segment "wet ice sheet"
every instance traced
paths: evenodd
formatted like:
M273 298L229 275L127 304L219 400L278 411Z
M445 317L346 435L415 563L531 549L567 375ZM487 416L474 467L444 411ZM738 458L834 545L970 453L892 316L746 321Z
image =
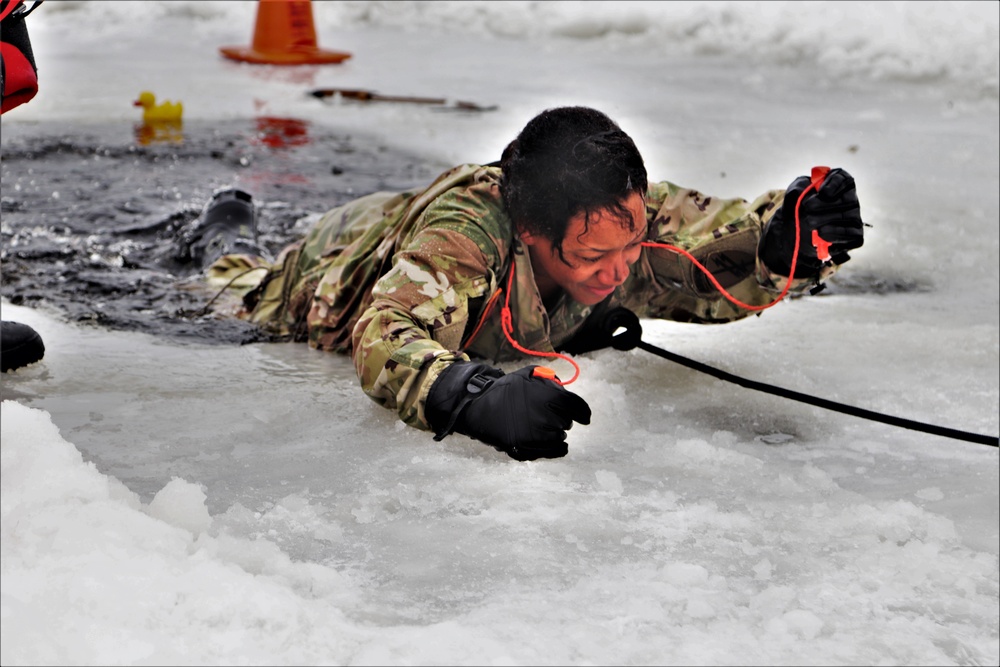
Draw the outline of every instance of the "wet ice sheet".
M142 335L77 329L19 309L7 310L38 327L49 343L46 362L5 380L4 395L47 410L96 468L85 469L73 448L45 430L46 415L3 404L5 498L19 499L4 517L5 579L26 587L5 586L6 628L24 638L18 655L93 662L154 655L163 661L342 662L478 662L486 649L501 663L771 662L778 664L897 662L962 664L986 661L996 647L996 450L898 431L751 394L638 353L601 352L585 358L578 389L594 407L594 424L573 433L570 458L516 465L492 450L457 436L436 445L360 395L348 360L296 345L180 346ZM45 654L26 647L42 630L32 618L43 612L68 625L99 598L102 611L86 613L96 638L124 633L135 645L76 640L68 633ZM724 344L724 330L647 326L646 339L697 357ZM769 349L723 356L722 364L765 366ZM874 386L884 409L909 409L898 388ZM855 399L873 396L860 380L837 375L835 384ZM44 561L57 568L43 590L29 583ZM41 534L17 532L21 517L49 527ZM78 491L80 475L111 494ZM783 380L809 384L810 369L793 376L786 367ZM191 643L188 655L172 641L179 632ZM776 345L794 346L775 324ZM49 609L69 591L71 603ZM144 594L128 595L131 580Z

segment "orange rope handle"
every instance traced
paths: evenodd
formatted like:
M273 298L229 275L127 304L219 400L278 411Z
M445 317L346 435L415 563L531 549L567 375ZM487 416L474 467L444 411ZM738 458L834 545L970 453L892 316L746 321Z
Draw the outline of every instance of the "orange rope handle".
M563 381L553 376L552 380L558 384L564 386L572 383L580 376L580 366L569 356L555 352L544 352L529 349L520 345L513 337L513 329L512 316L509 303L512 290L514 275L514 262L512 261L508 280L507 293L501 313L501 326L507 340L515 349L524 354L541 357L563 359L574 367L574 375L569 380Z
M747 304L732 295L721 285L713 274L688 251L673 245L648 241L641 244L646 247L666 249L675 252L684 256L703 272L717 290L730 302L749 311L762 311L772 307L783 300L788 292L794 275L801 242L801 227L799 213L800 206L806 194L811 190L818 188L829 169L825 167L814 167L810 184L803 191L796 202L794 214L795 218L795 240L788 278L781 292L772 302L758 306Z

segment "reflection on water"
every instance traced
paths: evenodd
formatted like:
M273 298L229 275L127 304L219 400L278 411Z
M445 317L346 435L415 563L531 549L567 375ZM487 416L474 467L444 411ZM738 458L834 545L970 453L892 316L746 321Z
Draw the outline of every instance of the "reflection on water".
M300 119L262 116L255 119L256 127L256 133L251 141L256 144L263 145L273 148L281 148L308 145L311 140L308 133L309 123Z
M143 146L159 144L182 144L184 139L183 130L183 121L177 120L144 121L133 126L136 143Z
M269 116L255 117L254 131L250 138L250 143L271 148L287 148L308 145L311 141L308 122L300 119ZM134 125L134 136L137 144L144 146L160 144L182 144L184 140L183 120L178 119L169 120L145 120Z

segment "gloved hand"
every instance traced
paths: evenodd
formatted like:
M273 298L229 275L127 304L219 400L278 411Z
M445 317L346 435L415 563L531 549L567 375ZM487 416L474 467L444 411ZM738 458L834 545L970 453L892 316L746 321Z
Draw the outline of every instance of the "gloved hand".
M642 328L638 317L630 310L620 306L611 310L592 314L572 339L558 348L559 351L574 355L582 354L611 347L618 350L626 351L635 348L641 341Z
M528 366L510 374L481 363L459 361L444 370L431 387L425 407L427 419L435 433L435 440L440 440L455 431L486 443L520 461L561 457L567 454L566 433L575 421L585 425L590 423L591 410L583 399L550 379L532 374L538 366Z
M828 171L818 190L812 189L804 198L799 208L799 218L801 223L799 251L795 269L795 278L816 277L827 262L839 265L849 260L848 251L863 246L863 223L853 177L842 169L836 168ZM789 276L795 241L795 207L801 194L810 185L812 178L802 175L793 181L787 190L782 206L766 225L758 246L758 255L769 269L783 276ZM822 175L823 167L813 169L814 178Z

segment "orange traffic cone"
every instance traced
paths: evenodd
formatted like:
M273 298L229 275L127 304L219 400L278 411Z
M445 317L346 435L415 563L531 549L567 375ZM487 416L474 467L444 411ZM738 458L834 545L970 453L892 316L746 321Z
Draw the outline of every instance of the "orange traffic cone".
M351 57L350 53L326 50L318 48L310 0L259 0L257 12L255 31L251 47L221 47L220 52L228 58L249 63L286 65L339 63Z

